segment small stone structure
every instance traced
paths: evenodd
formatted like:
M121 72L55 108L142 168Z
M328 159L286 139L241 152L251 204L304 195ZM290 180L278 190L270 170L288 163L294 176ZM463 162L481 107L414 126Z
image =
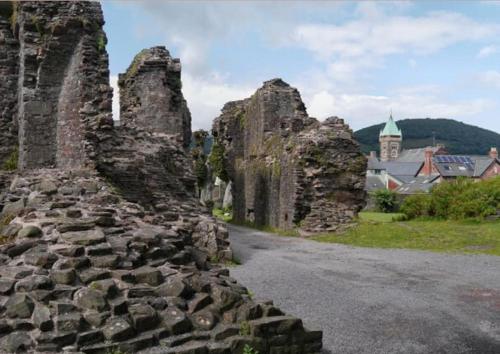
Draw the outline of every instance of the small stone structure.
M352 132L342 119L332 117L322 123L308 116L298 91L278 78L267 82L249 99L226 103L220 116L214 121L213 132L218 149L224 151L222 158L227 172L233 184L233 216L237 222L249 222L259 225L268 225L285 230L299 228L304 235L314 232L334 231L351 221L364 204L364 186L366 159L361 152L358 143L353 139Z
M11 133L19 126L20 166L18 173L0 171L0 352L105 354L117 350L130 353L157 354L182 353L241 354L246 344L263 354L315 353L321 350L322 332L304 330L301 320L284 314L270 302L254 302L246 289L230 277L229 272L212 261L232 259L225 225L217 221L200 206L194 195L195 181L190 159L176 137L154 131L154 122L139 126L114 127L111 115L111 94L102 13L99 2L17 2L8 26L0 22L0 48L8 41L12 48L18 47L19 82L14 95L2 97L0 109L2 121ZM2 130L1 151L13 151L17 142ZM0 73L17 74L11 59L0 57Z
M150 132L176 135L181 140L184 147L189 146L191 137L191 116L185 100L182 94L181 69L180 59L172 58L166 47L154 47L142 51L136 56L126 72L119 75L120 99L120 118L123 125L135 127L146 127Z

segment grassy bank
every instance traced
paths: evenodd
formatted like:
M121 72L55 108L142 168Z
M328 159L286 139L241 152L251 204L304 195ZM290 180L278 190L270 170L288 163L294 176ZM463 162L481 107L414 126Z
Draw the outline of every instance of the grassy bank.
M442 252L480 253L500 256L500 221L458 221L424 220L396 221L399 214L367 213L360 213L359 225L342 234L327 234L318 236L313 239L322 242L337 243L365 247L388 248L403 248Z

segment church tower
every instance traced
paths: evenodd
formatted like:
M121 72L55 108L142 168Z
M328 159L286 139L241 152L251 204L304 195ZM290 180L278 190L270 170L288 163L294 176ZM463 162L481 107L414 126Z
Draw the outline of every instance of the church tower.
M391 111L390 117L385 126L380 132L379 138L380 146L380 151L381 161L389 161L396 160L399 156L401 151L402 145L402 133L393 119Z

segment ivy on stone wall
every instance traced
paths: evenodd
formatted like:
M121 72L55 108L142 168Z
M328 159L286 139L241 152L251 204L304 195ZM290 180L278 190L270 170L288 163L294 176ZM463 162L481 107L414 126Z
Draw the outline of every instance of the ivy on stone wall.
M229 177L226 168L226 161L224 156L225 152L224 146L218 143L214 143L213 148L212 146L212 151L209 157L209 162L215 175L225 182L229 182Z

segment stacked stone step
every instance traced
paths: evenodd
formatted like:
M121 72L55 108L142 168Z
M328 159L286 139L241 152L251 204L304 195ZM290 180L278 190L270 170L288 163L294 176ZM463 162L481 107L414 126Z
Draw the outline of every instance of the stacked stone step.
M107 353L116 349L129 353L241 353L246 344L262 353L315 353L321 349L321 332L307 332L299 319L285 315L270 302L254 302L246 289L231 278L227 270L207 263L208 255L193 245L193 239L179 226L154 225L147 221L154 216L137 204L125 201L101 178L89 171L40 170L14 179L4 200L5 205L0 217L4 224L1 228L0 265L0 352L32 352Z

